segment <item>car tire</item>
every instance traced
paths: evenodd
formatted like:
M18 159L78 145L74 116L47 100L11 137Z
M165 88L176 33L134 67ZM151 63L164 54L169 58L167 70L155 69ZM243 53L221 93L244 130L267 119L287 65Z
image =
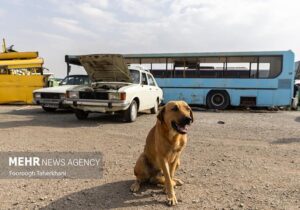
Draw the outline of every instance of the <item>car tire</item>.
M230 103L230 98L227 92L228 91L220 90L211 90L207 95L206 99L206 103L209 109L213 109L222 110L226 109L228 107Z
M137 117L138 109L137 102L134 100L133 100L129 107L124 113L124 120L127 122L133 122L135 121Z
M157 100L155 103L155 106L154 107L150 109L151 114L157 114L158 112L158 108L159 104Z
M75 115L78 120L83 120L87 119L87 118L89 114L89 113L82 110L75 109L77 110L74 110Z
M55 112L57 108L54 108L42 106L43 110L47 112Z
M298 108L299 100L298 95L292 99L291 110L295 110L294 111L298 110Z

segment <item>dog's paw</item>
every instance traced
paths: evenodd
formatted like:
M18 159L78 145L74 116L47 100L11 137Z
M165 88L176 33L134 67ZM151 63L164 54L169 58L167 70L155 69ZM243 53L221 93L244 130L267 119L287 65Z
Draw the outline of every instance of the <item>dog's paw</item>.
M176 186L181 186L185 183L180 179L176 178L173 178L174 183L175 181Z
M172 196L167 198L167 205L170 206L175 206L177 203L178 205L178 203L177 199L175 195Z
M136 182L132 184L130 188L131 192L135 192L139 191L140 188L140 184L137 182Z

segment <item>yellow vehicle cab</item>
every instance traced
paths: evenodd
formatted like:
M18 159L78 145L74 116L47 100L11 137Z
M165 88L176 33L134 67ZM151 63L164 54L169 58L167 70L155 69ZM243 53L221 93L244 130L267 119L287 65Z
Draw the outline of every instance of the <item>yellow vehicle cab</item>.
M36 89L44 87L46 83L45 79L43 75L43 59L38 57L38 52L17 52L11 49L7 49L5 45L5 41L3 39L3 51L0 55L0 104L9 104L14 103L31 104L33 101L33 96L32 92Z

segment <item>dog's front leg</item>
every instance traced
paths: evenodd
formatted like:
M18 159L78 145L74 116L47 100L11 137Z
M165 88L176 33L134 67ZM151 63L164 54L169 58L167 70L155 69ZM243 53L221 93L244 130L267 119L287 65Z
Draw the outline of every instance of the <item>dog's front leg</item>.
M179 158L177 156L174 161L171 163L170 164L170 173L171 179L173 179L175 175L175 172L177 168Z
M165 179L165 187L167 195L167 204L170 205L176 205L178 203L176 198L174 190L174 186L173 186L171 177L170 172L169 164L168 164L167 160L163 159L161 159L160 162L163 172Z
M178 168L180 163L179 156L179 154L174 161L170 164L170 171L171 179L172 179L174 184L172 185L180 186L184 184L185 183L181 180L177 178L175 178L175 173Z

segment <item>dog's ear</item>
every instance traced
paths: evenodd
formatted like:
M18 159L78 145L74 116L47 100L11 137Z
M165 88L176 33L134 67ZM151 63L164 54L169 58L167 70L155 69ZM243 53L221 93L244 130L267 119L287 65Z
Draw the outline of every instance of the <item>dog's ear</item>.
M194 119L192 109L190 111L190 116L192 120L193 123L194 121Z
M160 111L157 116L157 119L161 121L162 124L164 121L164 119L165 107L163 107Z

